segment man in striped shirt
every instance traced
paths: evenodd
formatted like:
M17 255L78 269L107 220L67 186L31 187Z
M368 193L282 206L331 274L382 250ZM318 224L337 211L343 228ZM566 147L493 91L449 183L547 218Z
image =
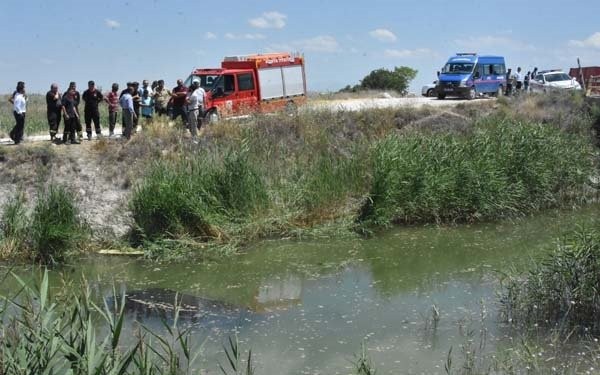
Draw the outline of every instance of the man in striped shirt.
M111 91L106 96L104 100L108 103L109 119L109 137L114 136L114 130L116 123L118 114L119 100L119 93L118 95L119 85L113 82Z

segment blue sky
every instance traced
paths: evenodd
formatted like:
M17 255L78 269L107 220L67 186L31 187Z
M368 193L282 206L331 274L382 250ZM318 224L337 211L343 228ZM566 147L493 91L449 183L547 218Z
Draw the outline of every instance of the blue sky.
M536 66L540 68L568 68L576 65L576 58L580 56L584 65L600 65L600 0L574 0L569 2L550 0L464 0L460 1L434 0L405 0L335 1L315 0L283 1L261 0L254 1L128 0L89 1L85 0L29 0L4 2L0 14L0 92L12 92L17 80L24 80L30 92L46 92L51 82L58 82L62 89L72 79L82 88L91 78L106 90L112 82L124 83L129 80L163 79L172 87L178 77L185 78L194 67L217 67L224 55L282 51L300 51L306 56L308 88L314 91L336 90L348 84L354 84L374 69L406 65L420 72L410 88L417 92L421 85L431 81L448 56L456 52L478 52L504 55L510 67L522 66L526 71Z

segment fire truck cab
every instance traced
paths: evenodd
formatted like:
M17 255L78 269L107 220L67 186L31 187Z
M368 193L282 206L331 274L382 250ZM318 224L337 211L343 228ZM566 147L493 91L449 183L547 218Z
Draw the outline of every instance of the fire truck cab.
M245 115L255 112L273 112L279 110L294 110L306 101L306 83L303 56L286 53L272 53L241 56L225 57L221 64L221 68L208 68L194 69L184 83L189 87L193 79L198 78L202 87L206 92L204 107L205 111L204 116L212 123L220 118Z

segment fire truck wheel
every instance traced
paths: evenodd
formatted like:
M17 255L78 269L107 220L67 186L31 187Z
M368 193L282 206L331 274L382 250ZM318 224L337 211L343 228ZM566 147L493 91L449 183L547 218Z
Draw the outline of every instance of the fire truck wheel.
M206 116L207 119L209 124L213 124L219 121L221 119L217 110L214 109L210 111Z
M285 106L285 113L289 115L293 115L297 114L298 109L296 104L291 100L287 102Z

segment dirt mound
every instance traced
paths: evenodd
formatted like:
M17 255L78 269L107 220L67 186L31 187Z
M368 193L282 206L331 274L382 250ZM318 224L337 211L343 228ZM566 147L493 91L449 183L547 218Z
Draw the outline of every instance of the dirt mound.
M442 111L410 122L404 125L398 127L401 133L423 132L430 133L445 133L464 134L469 132L472 126L472 120L462 115L449 111Z
M103 156L93 149L94 142L85 142L81 145L58 146L48 143L32 145L10 146L3 151L0 161L0 209L20 189L24 191L29 204L33 203L38 192L42 187L59 183L65 186L73 193L83 218L92 228L95 235L102 238L115 238L126 234L130 226L130 216L126 207L129 190L123 188L120 174L115 176L113 167L101 162Z

